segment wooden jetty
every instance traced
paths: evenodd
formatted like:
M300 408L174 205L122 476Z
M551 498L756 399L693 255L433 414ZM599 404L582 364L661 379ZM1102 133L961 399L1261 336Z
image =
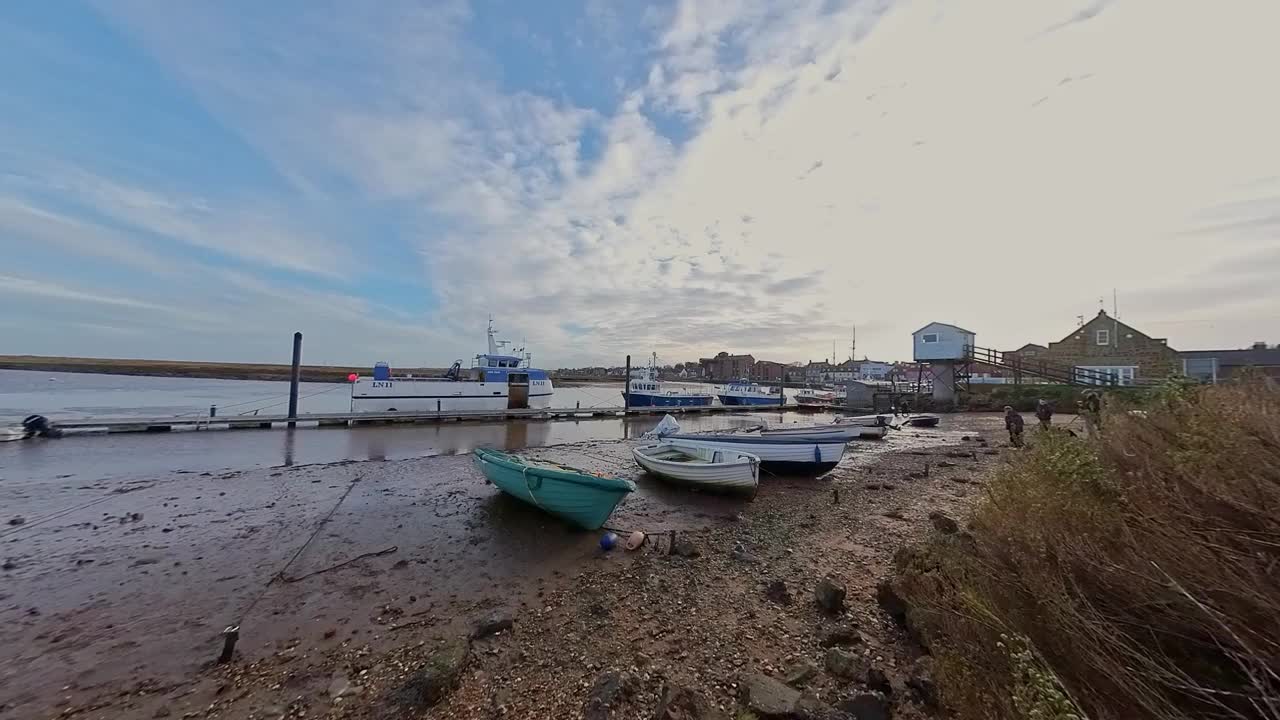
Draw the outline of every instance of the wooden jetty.
M168 432L177 430L270 429L279 426L346 427L360 425L429 423L467 421L560 420L657 415L669 413L674 415L691 414L755 413L797 410L797 405L784 406L686 406L625 408L621 407L588 408L521 409L361 413L352 412L300 414L293 418L286 414L264 415L210 416L92 418L61 420L54 422L59 429L76 433Z

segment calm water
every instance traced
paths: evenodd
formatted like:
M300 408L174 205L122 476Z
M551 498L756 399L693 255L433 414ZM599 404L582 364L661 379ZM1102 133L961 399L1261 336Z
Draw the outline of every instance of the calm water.
M164 417L187 415L207 415L211 405L218 405L218 415L252 414L256 410L268 415L287 412L289 383L281 381L225 380L0 370L0 422L22 418L34 413L57 419L111 416ZM320 383L302 383L300 387L300 413L343 412L350 410L350 386L346 384ZM556 407L571 407L578 403L583 407L621 406L621 384L556 388Z
M0 480L10 483L41 482L62 477L135 478L182 470L199 472L355 460L399 459L462 453L479 446L516 449L585 441L637 437L657 423L661 416L582 419L553 421L469 422L278 430L176 432L164 434L77 435L61 439L0 443ZM53 418L207 415L210 405L218 405L218 415L283 413L287 408L288 382L188 379L0 370L0 424L8 424L35 412ZM771 423L825 421L831 416L765 412L748 414L681 417L681 425L692 432ZM300 392L300 412L340 412L349 410L349 385L304 383ZM621 405L620 384L556 388L556 406L608 407Z

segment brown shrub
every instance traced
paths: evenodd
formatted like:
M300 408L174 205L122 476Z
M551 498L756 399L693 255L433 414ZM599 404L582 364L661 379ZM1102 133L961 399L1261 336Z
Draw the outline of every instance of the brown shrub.
M1106 415L1102 437L1094 443L1062 433L1045 434L987 483L987 496L975 510L966 535L942 537L898 556L897 590L910 604L907 623L936 654L943 698L961 717L1226 718L1280 718L1280 395L1273 385L1261 382L1196 389L1177 385L1158 395L1141 414L1117 411Z

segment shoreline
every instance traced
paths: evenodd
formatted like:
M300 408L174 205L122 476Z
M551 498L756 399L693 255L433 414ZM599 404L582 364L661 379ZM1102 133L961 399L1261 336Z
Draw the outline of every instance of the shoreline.
M921 702L905 685L919 651L902 643L895 625L875 607L874 589L899 545L930 531L931 512L956 513L975 493L976 476L994 461L994 451L961 436L998 437L998 416L951 416L941 430L903 430L884 441L853 443L843 464L823 479L768 477L754 503L689 493L640 477L644 492L624 502L610 524L649 531L675 530L697 550L696 558L665 554L662 547L600 553L596 533L576 532L482 483L465 457L357 462L205 475L183 474L92 486L87 496L51 483L52 497L24 509L29 522L107 490L108 503L33 528L5 546L13 561L0 614L11 616L3 642L30 653L1 682L0 708L90 718L150 718L199 711L211 717L379 717L412 670L473 632L477 622L497 614L502 632L471 641L453 693L433 708L414 711L424 717L572 717L614 678L631 688L611 718L652 717L664 685L687 687L730 712L739 701L745 676L761 674L782 680L797 662L814 666L805 688L829 705L866 683L826 671L827 636L839 627L854 628L841 652L890 676L895 718L924 717ZM348 485L356 490L288 575L301 576L392 545L398 552L364 559L303 582L273 585L244 623L235 663L214 667L219 632L269 581ZM588 441L529 450L529 454L636 477L627 441ZM827 575L848 587L847 611L833 618L817 612L812 588ZM91 547L67 547L90 523L102 526ZM787 603L766 595L773 581L785 582ZM928 462L933 473L913 479Z

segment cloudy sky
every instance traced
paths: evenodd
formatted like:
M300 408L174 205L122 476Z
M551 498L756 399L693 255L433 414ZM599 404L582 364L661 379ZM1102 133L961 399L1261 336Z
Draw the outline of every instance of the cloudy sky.
M910 356L910 331L935 319L974 329L981 345L1003 348L1058 339L1118 289L1121 318L1181 349L1240 347L1258 338L1280 343L1280 100L1276 90L1280 4L1271 0L757 1L416 2L62 0L5 3L0 14L0 353L287 361L290 332L302 330L310 362L444 364L480 351L489 313L506 335L526 338L540 365L614 363L655 350L670 362L726 350L786 361L826 358L857 327L858 353L889 360Z

